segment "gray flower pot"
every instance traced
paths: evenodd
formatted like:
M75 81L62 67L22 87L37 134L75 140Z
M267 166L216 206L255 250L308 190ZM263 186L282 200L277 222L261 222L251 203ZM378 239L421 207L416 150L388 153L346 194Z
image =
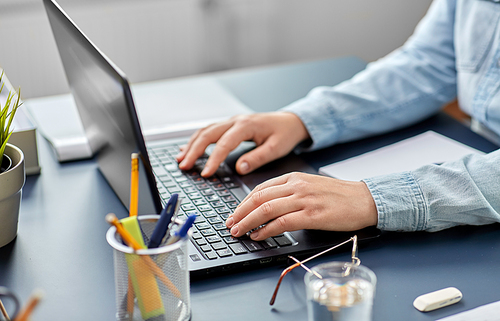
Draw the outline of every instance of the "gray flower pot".
M5 150L5 154L11 159L12 163L9 170L0 173L0 248L12 241L17 236L19 214L23 187L25 182L25 175L24 154L19 148L8 143Z

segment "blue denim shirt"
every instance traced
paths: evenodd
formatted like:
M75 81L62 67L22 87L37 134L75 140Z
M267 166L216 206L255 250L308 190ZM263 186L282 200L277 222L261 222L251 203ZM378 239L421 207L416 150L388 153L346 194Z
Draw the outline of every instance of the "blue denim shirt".
M312 150L392 130L415 123L439 111L445 103L457 98L462 109L485 127L500 136L500 2L485 0L435 0L413 34L403 46L378 61L368 64L367 68L349 80L334 87L319 87L314 89L304 98L282 109L297 114L307 127L313 143L308 149ZM413 171L371 178L364 180L371 192L378 210L378 228L386 230L409 231L425 230L435 231L461 224L481 225L500 221L500 150L483 156L473 155L437 166L432 164Z

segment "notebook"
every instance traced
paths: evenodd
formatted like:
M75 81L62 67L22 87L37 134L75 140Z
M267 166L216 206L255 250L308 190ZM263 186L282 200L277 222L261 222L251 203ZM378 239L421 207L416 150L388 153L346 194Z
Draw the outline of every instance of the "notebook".
M220 167L216 175L208 179L202 178L197 171L184 172L179 170L173 157L178 151L179 145L185 143L189 137L183 129L176 138L171 131L168 139L150 141L146 144L126 75L96 47L54 0L43 0L70 87L88 140L93 151L97 151L96 159L101 172L125 206L129 205L130 163L130 154L136 152L140 154L139 203L139 214L159 213L171 194L178 193L183 199L180 214L181 218L191 213L197 213L198 218L193 227L193 233L188 252L189 269L192 277L223 273L232 270L249 269L287 261L288 255L300 257L315 253L346 240L356 233L360 242L380 235L377 229L365 229L360 231L345 233L304 230L284 233L262 242L254 242L249 238L233 239L224 225L225 219L250 190L267 179L292 171L315 172L303 160L293 154L274 162L251 174L240 177L233 174L235 160L242 153L253 147L252 144L243 144L229 156L225 164ZM204 157L198 159L197 168L202 168ZM198 106L186 106L196 112ZM169 110L174 115L177 110ZM180 129L182 124L176 124Z

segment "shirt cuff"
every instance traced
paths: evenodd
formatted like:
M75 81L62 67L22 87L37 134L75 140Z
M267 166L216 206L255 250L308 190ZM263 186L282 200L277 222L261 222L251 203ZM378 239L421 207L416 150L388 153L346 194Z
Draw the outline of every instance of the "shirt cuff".
M363 180L368 187L371 193L376 205L378 213L378 221L377 228L389 231L416 231L425 230L428 213L425 199L421 188L411 172L402 172L393 174L369 178Z

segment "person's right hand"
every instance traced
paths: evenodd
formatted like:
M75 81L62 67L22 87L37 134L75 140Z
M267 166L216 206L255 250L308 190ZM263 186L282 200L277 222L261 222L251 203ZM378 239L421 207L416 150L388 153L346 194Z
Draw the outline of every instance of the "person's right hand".
M286 112L272 112L235 116L226 121L210 125L194 133L186 146L181 147L181 151L177 157L180 170L189 170L194 166L195 162L205 151L209 144L216 143L215 147L206 163L201 175L205 177L212 176L231 151L244 141L254 141L257 147L241 156L236 163L236 169L239 174L246 174L269 162L286 155L299 143L309 138L309 134L299 117L292 113Z

